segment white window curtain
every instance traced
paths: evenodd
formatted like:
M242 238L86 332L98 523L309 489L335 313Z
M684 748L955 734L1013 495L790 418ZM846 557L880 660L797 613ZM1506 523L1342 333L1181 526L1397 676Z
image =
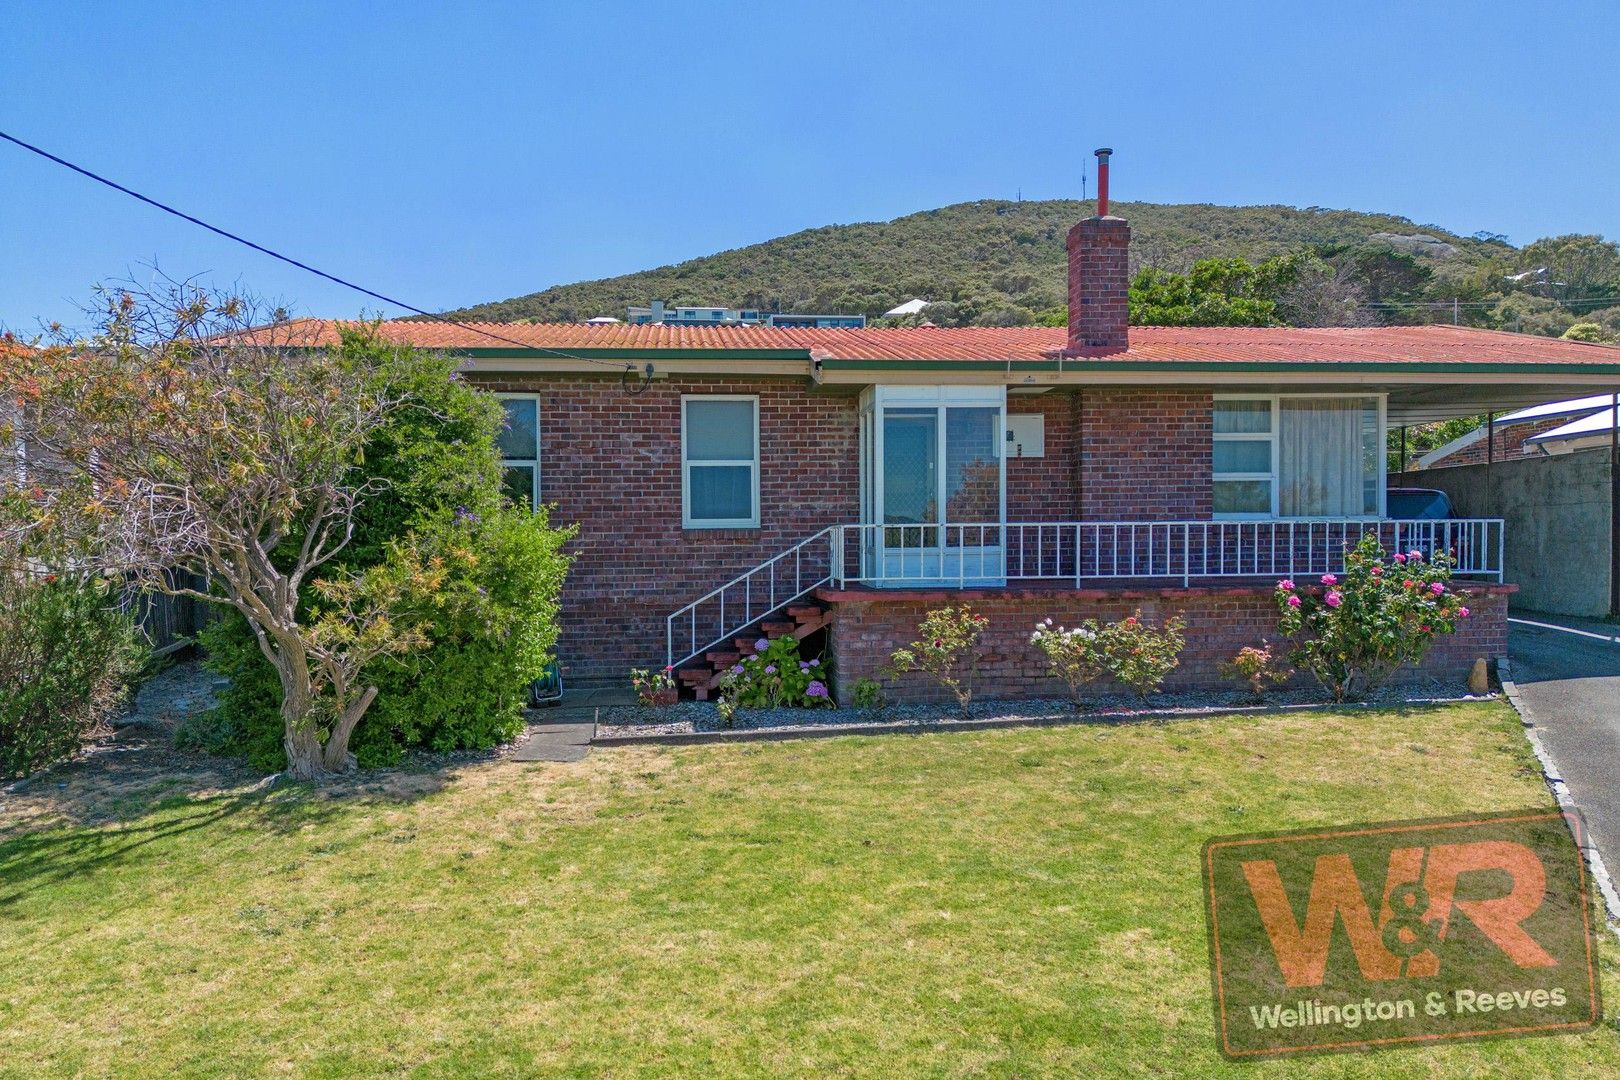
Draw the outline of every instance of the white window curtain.
M1377 491L1377 401L1359 398L1284 398L1280 400L1278 512L1284 517L1345 517L1377 515Z

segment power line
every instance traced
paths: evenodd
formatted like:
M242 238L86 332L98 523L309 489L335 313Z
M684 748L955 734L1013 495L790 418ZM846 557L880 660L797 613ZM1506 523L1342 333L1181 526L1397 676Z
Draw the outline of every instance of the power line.
M447 318L324 271L210 223L137 191L1 130L0 138L39 156L155 208L265 255L382 302L522 348L543 352L559 357L621 369L618 363L539 346L499 334L479 325ZM621 368L626 374L635 370L634 365L626 364Z
M1507 293L1495 300L1462 301L1458 300L1365 302L1354 306L1362 308L1409 308L1424 307L1445 308L1462 307L1467 308L1496 306L1512 295L1536 296L1531 293ZM1566 307L1577 305L1620 305L1620 296L1609 296L1555 301L1558 305ZM1544 299L1552 299L1548 297L1537 297Z

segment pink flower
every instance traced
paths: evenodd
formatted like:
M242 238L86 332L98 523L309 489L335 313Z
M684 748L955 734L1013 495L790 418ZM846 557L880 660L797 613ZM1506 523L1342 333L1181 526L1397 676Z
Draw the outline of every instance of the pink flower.
M1427 633L1431 631L1431 625L1425 624L1420 627L1420 632Z
M1393 561L1398 564L1404 564L1406 561L1406 556L1400 552L1393 555Z
M1421 551L1414 549L1408 552L1408 558L1415 562L1422 562L1424 557Z
M1445 587L1443 583L1438 581L1431 583L1430 588L1431 593L1438 596L1444 593Z
M1299 596L1295 595L1290 595L1287 600L1287 603L1290 608L1297 608L1301 606L1301 600Z
M1465 606L1459 608L1457 614L1458 618L1467 618L1470 613L1470 609Z
M1340 593L1336 591L1329 591L1325 596L1324 601L1329 607L1336 608L1342 604L1342 597Z
M1338 578L1334 575L1330 573L1322 576L1320 580L1323 585L1330 586L1336 585L1338 582Z
M1370 571L1371 575L1375 577L1381 576L1383 572L1383 568L1380 566L1373 566Z
M1277 589L1281 591L1291 591L1296 587L1294 582L1290 579L1282 579L1277 584Z

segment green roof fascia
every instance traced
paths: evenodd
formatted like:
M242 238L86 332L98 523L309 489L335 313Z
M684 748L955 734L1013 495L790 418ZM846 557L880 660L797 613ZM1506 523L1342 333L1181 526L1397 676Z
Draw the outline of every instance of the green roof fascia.
M1072 358L1059 363L1055 360L1013 360L1009 361L945 360L829 359L820 362L824 371L937 371L1063 373L1097 372L1278 373L1314 372L1516 374L1571 374L1620 375L1620 362L1609 364L1462 362L1357 362L1341 361L1261 362L1239 361L1128 361L1100 362L1094 358Z

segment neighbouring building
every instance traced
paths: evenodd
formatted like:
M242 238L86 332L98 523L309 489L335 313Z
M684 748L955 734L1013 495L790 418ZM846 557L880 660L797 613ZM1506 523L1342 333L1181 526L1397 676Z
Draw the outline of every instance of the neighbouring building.
M706 326L759 325L795 328L865 328L866 316L859 314L815 314L775 313L749 309L733 309L719 306L699 305L666 306L663 301L652 301L648 307L629 307L627 322L634 325L655 324L696 327Z
M966 599L992 619L982 654L984 694L1052 694L1056 689L1028 648L1029 628L1039 618L1184 617L1188 646L1170 686L1207 685L1236 650L1274 633L1276 579L1310 580L1339 567L1344 547L1371 530L1391 546L1454 551L1475 614L1428 656L1426 673L1460 680L1473 660L1505 652L1507 595L1502 553L1515 542L1498 518L1398 522L1385 517L1386 432L1392 427L1620 388L1620 349L1447 326L1344 328L1128 327L1128 223L1107 213L1106 167L1099 169L1099 212L1068 232L1068 327L826 328L663 322L488 327L428 322L383 323L388 338L466 356L471 380L504 398L511 422L502 444L514 492L550 505L556 521L580 525L564 599L561 662L573 682L620 682L630 667L672 664L691 693L707 695L719 672L762 637L793 633L832 658L838 694L879 671L931 606ZM307 345L334 341L335 326L314 321L293 328ZM929 696L933 688L907 676L891 688L898 699Z
M1409 467L1415 470L1452 467L1508 460L1524 455L1552 452L1569 445L1568 440L1575 432L1586 432L1585 427L1601 409L1605 415L1612 412L1612 397L1607 394L1541 404L1497 417L1414 459Z

